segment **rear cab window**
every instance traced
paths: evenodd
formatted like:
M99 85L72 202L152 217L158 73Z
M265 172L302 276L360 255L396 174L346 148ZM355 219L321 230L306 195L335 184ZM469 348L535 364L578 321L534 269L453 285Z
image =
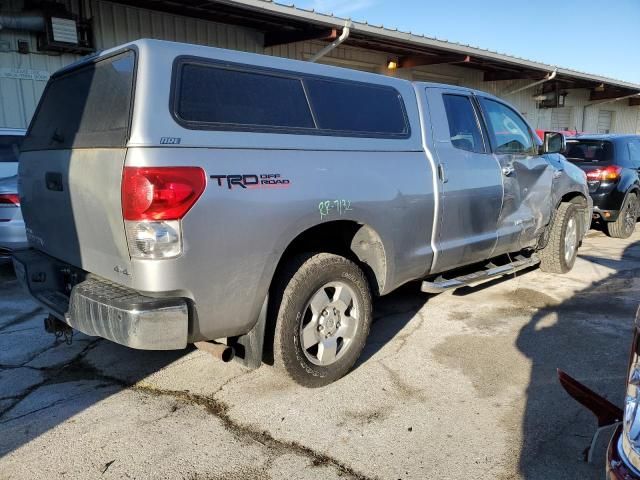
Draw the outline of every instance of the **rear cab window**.
M121 147L125 146L128 138L135 69L135 53L130 50L69 70L53 77L48 84L30 126L22 147L23 151L58 149L84 148L91 147L98 148Z
M568 139L567 142L565 157L570 161L574 163L590 163L611 164L614 159L614 147L612 142L601 140L590 140Z
M455 148L477 153L485 153L485 147L477 115L471 100L468 96L449 94L444 94L443 99L448 122L451 142Z
M0 135L0 163L18 162L18 159L21 145L24 137L15 135Z
M388 86L302 74L242 65L219 64L215 61L189 57L179 57L174 64L172 95L172 114L178 123L187 129L227 130L315 135L356 136L379 138L409 138L410 130L404 103L399 92Z

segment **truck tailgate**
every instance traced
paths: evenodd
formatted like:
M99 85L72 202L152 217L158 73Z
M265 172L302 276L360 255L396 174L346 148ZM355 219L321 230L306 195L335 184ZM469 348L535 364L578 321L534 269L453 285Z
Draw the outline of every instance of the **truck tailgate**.
M135 63L135 52L126 50L104 58L90 59L66 70L55 73L49 81L23 144L19 164L19 191L28 238L32 246L58 259L89 272L125 285L131 284L130 261L122 215L121 196L121 184L132 104Z
M120 186L126 149L79 149L75 150L56 150L24 153L21 158L20 173L20 193L23 214L27 228L27 234L32 245L50 255L82 269L125 284L130 276L121 272L130 270L130 262L121 210Z

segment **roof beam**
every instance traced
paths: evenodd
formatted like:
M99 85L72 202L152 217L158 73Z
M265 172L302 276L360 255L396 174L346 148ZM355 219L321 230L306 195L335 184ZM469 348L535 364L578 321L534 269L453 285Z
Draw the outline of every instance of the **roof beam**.
M315 40L332 41L338 38L337 28L327 28L329 29L315 30L289 31L276 31L266 32L264 38L264 48L304 41Z
M444 64L469 63L471 62L471 57L467 55L410 55L399 58L399 68L411 68L421 66Z
M532 73L524 71L517 71L488 71L484 73L483 77L483 81L487 82L488 81L517 80L542 80L545 78L545 74Z
M625 95L626 91L618 89L607 89L600 91L592 90L590 94L590 101L608 100L618 98Z

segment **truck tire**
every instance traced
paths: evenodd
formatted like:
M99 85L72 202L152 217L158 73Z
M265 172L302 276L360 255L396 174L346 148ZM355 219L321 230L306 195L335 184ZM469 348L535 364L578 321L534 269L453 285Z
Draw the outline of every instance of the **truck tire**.
M574 265L580 240L579 223L579 207L573 203L561 203L557 209L546 246L537 252L541 261L540 268L543 272L554 273L566 273L571 270Z
M297 383L306 387L320 387L329 384L345 375L352 367L360 356L369 333L372 317L372 303L369 285L363 271L353 262L343 257L327 253L309 253L294 258L285 266L274 290L274 301L271 312L275 315L274 347L274 365Z
M610 237L617 238L621 238L625 239L631 236L635 229L638 213L638 196L634 193L629 193L626 197L621 208L617 219L613 222L607 222L606 225L607 233Z

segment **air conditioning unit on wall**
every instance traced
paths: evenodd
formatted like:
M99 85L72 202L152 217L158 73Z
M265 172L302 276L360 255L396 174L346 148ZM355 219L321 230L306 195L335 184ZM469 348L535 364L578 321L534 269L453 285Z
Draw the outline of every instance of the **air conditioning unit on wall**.
M92 31L91 26L89 21L78 21L73 15L66 15L54 14L52 15L46 15L44 19L45 27L44 31L38 35L38 49L42 51L51 51L65 53L75 53L86 54L94 51Z
M565 107L565 99L568 93L560 88L557 82L547 84L543 84L541 90L534 95L534 99L537 103L537 107L540 109Z

